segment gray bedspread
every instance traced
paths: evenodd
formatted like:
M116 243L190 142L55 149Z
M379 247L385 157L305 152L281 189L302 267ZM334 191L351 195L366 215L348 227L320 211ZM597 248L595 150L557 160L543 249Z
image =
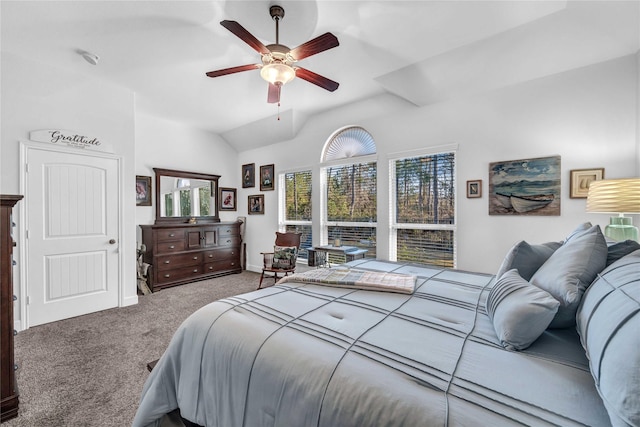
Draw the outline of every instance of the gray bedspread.
M207 427L260 426L428 426L575 425L610 426L609 418L594 385L584 353L574 328L548 331L524 352L509 352L500 346L483 304L494 281L493 276L454 270L361 259L347 264L362 269L418 275L415 292L411 295L330 287L315 284L287 283L211 303L191 315L179 329L145 384L133 427L160 425L161 416L179 407L183 418Z

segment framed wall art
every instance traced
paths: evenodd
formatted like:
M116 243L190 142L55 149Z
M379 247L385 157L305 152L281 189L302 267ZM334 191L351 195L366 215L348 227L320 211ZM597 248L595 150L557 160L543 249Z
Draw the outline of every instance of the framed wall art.
M264 214L264 195L249 195L248 198L248 214Z
M604 179L604 168L594 168L592 169L578 169L570 171L570 198L587 198L589 186L592 181Z
M151 178L150 176L136 176L136 206L151 206L152 189Z
M489 215L519 215L556 216L560 215L561 190L560 155L551 157L535 158L497 162L489 163Z
M255 163L247 164L242 165L242 188L248 188L255 187Z
M219 194L220 202L220 210L231 211L237 211L237 193L235 188L228 188L220 187L220 196Z
M482 180L468 180L467 183L467 188L466 192L467 194L467 198L480 198L482 195Z
M269 165L264 165L260 167L260 191L267 191L274 190L274 164Z

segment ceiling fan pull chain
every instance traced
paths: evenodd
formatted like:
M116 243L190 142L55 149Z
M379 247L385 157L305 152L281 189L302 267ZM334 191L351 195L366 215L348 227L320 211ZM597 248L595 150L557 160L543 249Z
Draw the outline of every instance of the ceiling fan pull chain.
M280 102L278 102L278 113L277 120L280 121Z

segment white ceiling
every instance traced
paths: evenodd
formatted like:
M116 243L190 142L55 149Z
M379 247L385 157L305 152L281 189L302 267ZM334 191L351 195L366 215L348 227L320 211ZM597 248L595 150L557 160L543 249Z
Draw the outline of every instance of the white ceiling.
M392 110L401 105L424 106L450 98L486 91L638 52L640 48L640 1L290 1L5 1L0 2L2 51L107 80L136 92L136 105L141 111L218 133L239 151L292 138L312 115L352 103L375 100L377 108ZM266 45L275 42L275 25L268 12L270 4L280 4L286 11L280 26L280 43L293 48L327 31L337 36L341 46L302 60L299 65L341 83L333 94L298 78L283 87L279 120L277 105L266 103L267 85L254 70L211 79L205 76L206 71L260 62L259 54L219 24L224 19L237 21ZM86 63L77 51L89 51L101 57L97 66Z

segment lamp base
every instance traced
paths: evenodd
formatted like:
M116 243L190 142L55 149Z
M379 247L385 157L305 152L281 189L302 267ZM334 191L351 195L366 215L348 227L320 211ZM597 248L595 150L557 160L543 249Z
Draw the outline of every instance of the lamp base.
M632 218L620 216L610 218L610 224L605 227L605 236L617 241L632 240L639 241L639 234L638 227L632 226Z

